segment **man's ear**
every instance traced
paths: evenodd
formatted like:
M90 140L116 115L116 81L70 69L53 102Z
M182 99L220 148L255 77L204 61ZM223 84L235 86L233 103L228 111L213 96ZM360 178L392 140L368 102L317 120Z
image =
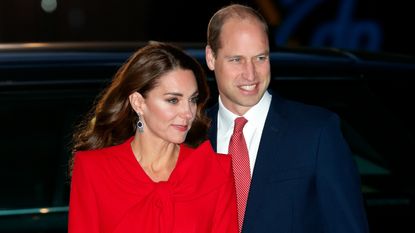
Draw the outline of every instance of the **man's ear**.
M215 61L215 57L213 52L209 45L207 45L205 49L205 57L208 68L212 71L213 71L215 66L214 67Z
M129 95L129 101L131 105L135 112L142 114L143 112L144 98L140 93L136 92L135 92Z

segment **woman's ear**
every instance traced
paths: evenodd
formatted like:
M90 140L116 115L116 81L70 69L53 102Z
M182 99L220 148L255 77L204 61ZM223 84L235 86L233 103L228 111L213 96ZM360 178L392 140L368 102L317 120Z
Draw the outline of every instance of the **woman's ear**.
M138 113L142 114L143 113L144 97L140 94L141 93L135 92L129 95L129 101L132 107L136 113Z
M215 57L213 52L209 45L207 45L205 49L205 57L208 68L212 71L214 70Z

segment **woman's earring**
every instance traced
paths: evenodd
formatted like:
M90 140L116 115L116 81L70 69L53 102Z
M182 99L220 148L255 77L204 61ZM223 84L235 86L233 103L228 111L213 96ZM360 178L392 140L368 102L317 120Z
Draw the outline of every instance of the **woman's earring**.
M141 117L139 113L137 113L138 117L138 120L136 126L137 126L137 130L139 133L143 133L144 131L144 125L142 121L141 122Z

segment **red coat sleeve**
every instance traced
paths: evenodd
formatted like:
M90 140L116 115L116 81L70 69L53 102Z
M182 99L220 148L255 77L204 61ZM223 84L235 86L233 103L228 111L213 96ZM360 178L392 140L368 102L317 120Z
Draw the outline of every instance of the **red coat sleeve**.
M75 159L74 164L72 175L70 195L69 211L68 232L71 233L98 233L99 231L98 217L97 204L92 184L90 183L91 177L87 174L91 174L88 168L86 159L88 159L83 152L80 152L75 155Z

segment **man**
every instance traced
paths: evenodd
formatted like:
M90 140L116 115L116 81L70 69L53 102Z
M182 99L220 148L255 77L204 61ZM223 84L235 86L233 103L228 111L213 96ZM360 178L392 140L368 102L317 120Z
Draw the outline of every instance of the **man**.
M245 191L239 191L238 183L242 180L239 176L243 173L238 170L241 165L234 165L234 169L241 231L245 233L302 232L346 233L369 232L361 193L359 176L348 147L340 130L340 121L337 115L325 109L283 99L277 93L267 90L270 82L270 71L268 30L266 22L261 15L252 8L236 4L221 9L213 15L208 26L208 43L206 47L206 61L209 68L214 71L219 91L219 103L208 110L208 115L213 119L209 136L214 148L221 153L229 153L233 144L232 136L235 118L242 116L248 121L242 129L245 142L240 148L246 144L249 156L248 165L248 177L247 185L249 189L245 208L242 196ZM237 152L232 148L231 156L235 162Z

